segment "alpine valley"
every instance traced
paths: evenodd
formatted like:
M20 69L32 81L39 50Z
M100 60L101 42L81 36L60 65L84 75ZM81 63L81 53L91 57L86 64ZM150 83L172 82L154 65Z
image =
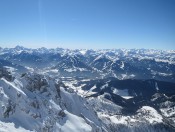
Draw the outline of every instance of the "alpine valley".
M80 49L74 49L76 50L58 48L52 49L43 48L33 49L17 46L14 48L0 48L0 132L27 132L31 131L36 132L175 132L175 51L144 49L106 49L102 50Z

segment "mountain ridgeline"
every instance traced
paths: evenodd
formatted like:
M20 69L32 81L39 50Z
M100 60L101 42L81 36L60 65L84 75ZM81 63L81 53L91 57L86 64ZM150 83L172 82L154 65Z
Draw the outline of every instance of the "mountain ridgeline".
M93 132L117 132L115 131L126 132L130 131L139 132L171 132L175 131L175 51L140 49L106 49L102 50L82 49L77 49L73 50L60 48L50 49L45 48L31 49L19 46L13 48L0 48L0 115L0 131L7 132L11 130L16 131L58 132L71 131L80 132L84 131Z

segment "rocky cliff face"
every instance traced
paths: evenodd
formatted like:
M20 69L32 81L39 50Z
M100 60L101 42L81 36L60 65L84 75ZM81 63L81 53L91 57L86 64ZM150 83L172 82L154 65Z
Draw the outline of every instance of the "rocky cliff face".
M15 81L8 81L3 76L0 80L1 104L0 113L2 115L0 118L2 127L9 124L6 123L10 122L14 124L14 129L18 130L18 125L24 129L32 131L36 130L37 131L67 131L71 130L76 131L91 131L102 130L102 126L100 121L99 121L97 116L90 106L87 103L85 99L79 96L74 92L67 88L59 81L42 75L28 73L22 77L13 79Z

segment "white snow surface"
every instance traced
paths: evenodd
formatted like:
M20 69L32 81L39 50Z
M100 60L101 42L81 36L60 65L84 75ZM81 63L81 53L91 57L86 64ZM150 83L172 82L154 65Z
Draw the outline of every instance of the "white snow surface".
M0 121L0 131L3 132L33 132L35 131L30 131L25 129L21 127L15 127L15 125L12 121L12 123L8 122L10 123L7 123Z
M113 88L113 93L122 97L122 98L129 99L134 97L132 96L130 96L128 92L128 89L124 89L122 90L115 88Z
M81 131L86 132L91 132L92 130L91 126L87 124L86 123L84 119L82 119L82 118L70 113L65 110L64 112L65 112L67 116L66 117L63 121L63 122L62 124L56 123L56 127L54 127L58 130L60 130L64 132L74 131L75 132L83 132Z
M149 106L143 106L142 108L137 111L140 112L139 115L140 113L144 114L144 116L142 115L148 122L153 123L158 123L162 122L162 118L163 119L161 115L153 108Z
M40 75L31 74L27 74L26 76L20 78L16 78L14 82L10 82L3 78L0 79L0 116L0 131L4 132L15 131L13 132L30 131L35 131L39 132L46 131L52 131L54 132L59 131L86 132L97 131L101 131L101 124L92 108L86 102L86 100L71 90L60 87L60 91L56 86L57 82L54 79ZM46 79L47 84L40 87L39 82L36 82L37 78L41 81L42 79ZM31 87L34 88L32 91L30 89ZM31 84L35 82L35 85Z

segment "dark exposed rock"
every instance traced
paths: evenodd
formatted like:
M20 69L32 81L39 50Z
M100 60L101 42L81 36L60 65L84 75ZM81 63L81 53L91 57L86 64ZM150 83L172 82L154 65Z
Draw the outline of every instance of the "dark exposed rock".
M28 82L27 89L32 92L36 90L41 91L39 92L47 91L46 88L48 84L47 80L44 78L44 76L38 74L34 74L34 75L30 77L28 76L26 76L26 78Z
M8 105L5 107L3 115L5 119L6 118L9 117L10 113L12 114L16 111L15 110L16 105L11 102L13 101L9 100Z
M10 72L9 72L7 68L1 67L0 70L0 78L4 77L7 81L13 81L14 79L14 78Z
M65 117L66 115L64 111L62 110L57 114L61 117Z
M36 100L35 100L31 102L30 105L31 106L37 109L41 108L39 106L39 102Z

